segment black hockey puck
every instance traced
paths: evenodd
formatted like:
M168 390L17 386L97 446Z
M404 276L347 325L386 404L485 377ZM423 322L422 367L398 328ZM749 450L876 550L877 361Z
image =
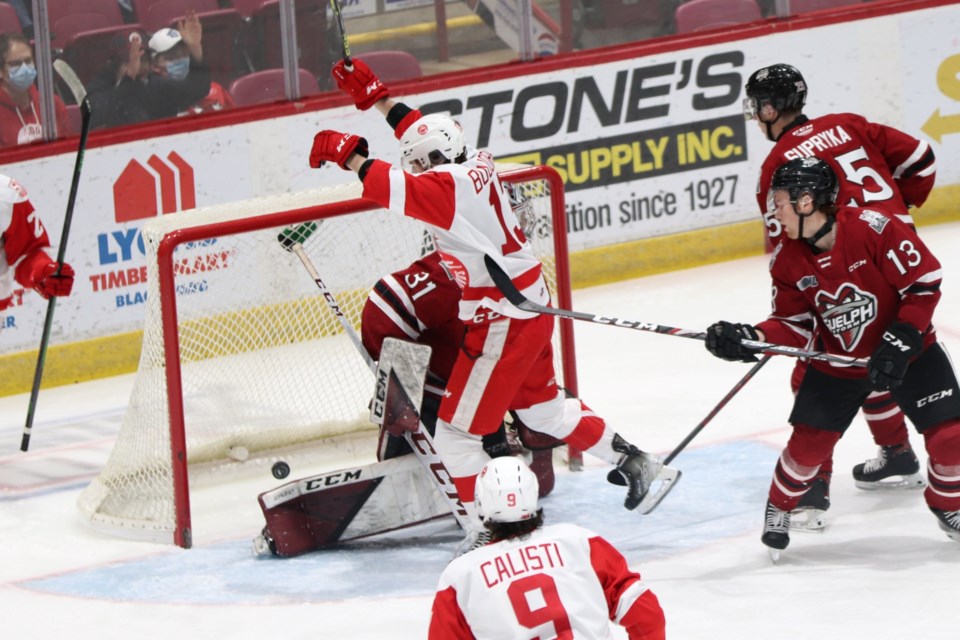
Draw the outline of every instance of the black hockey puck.
M272 475L277 479L284 479L289 475L290 471L290 467L285 461L279 461L274 463L272 467Z

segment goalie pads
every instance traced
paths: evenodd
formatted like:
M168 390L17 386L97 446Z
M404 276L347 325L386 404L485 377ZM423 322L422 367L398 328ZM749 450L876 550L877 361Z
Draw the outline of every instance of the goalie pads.
M282 557L288 557L395 530L451 515L450 507L416 457L411 455L367 465L333 471L289 482L259 495L258 500L266 520L264 535L273 541L271 552Z
M380 357L375 375L376 383L374 398L371 407L370 420L392 435L401 436L405 432L416 432L420 420L419 411L423 396L424 382L429 363L431 350L428 346L387 337L383 342Z

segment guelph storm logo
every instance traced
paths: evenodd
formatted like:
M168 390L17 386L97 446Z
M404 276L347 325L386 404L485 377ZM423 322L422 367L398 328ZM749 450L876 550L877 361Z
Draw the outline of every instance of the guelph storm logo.
M827 329L840 340L841 344L846 351L851 351L855 348L862 336L864 329L875 319L877 306L875 296L864 292L850 284L843 284L835 295L822 291L818 292L816 296L816 305Z

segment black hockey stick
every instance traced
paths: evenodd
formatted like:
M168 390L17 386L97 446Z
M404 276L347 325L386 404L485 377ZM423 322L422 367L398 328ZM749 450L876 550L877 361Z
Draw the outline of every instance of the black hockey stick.
M549 307L528 300L514 285L509 277L490 255L485 255L486 266L496 286L513 305L526 311L574 319L588 322L700 340L706 340L706 333L640 321L619 319L611 316L603 316L580 312ZM866 366L867 360L835 355L765 342L749 340L742 340L743 346L761 352L792 356L837 363L852 366Z
M80 104L82 120L79 142L61 237L57 257L58 266L53 276L59 276L64 259L84 157L91 116L91 110L89 102L84 98ZM51 296L48 303L31 392L28 407L28 411L21 441L21 451L26 452L29 448L39 391L43 373L56 302L56 296Z
M301 244L319 227L316 222L308 222L300 225L294 229L286 229L278 235L278 241L284 249L296 255L312 278L332 311L366 363L373 373L377 376L377 366L364 346L360 337L354 328L343 314L337 301L323 281L319 273ZM467 513L459 498L450 474L436 450L429 432L419 423L416 432L405 431L404 435L410 447L424 466L440 492L444 497L458 523L465 532L470 530Z
M353 67L348 40L346 35L340 6L338 0L330 0L331 8L335 18L341 40L341 52L345 67L348 71L352 71Z
M770 354L765 354L736 384L718 403L696 427L678 444L664 460L664 465L669 464L707 425L729 402L746 384L772 357Z

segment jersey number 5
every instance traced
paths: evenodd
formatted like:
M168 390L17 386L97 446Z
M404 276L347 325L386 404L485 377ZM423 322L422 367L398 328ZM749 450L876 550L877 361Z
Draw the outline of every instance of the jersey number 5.
M546 574L534 574L512 582L508 588L507 593L518 622L525 628L535 629L545 624L553 623L555 636L558 640L569 640L573 638L569 617L560 599L554 579Z

